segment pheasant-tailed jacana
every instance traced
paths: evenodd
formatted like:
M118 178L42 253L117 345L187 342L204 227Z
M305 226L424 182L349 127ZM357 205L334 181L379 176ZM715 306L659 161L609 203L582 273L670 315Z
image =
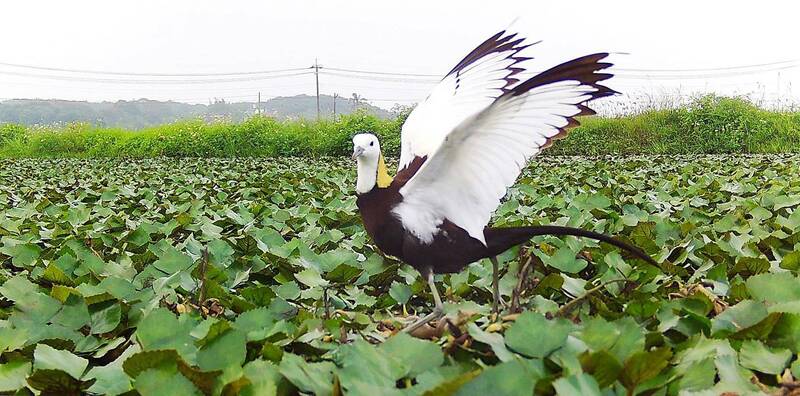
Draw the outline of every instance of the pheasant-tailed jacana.
M600 82L613 76L603 71L612 65L603 61L607 53L596 53L565 62L525 79L520 78L530 58L524 55L531 45L519 34L503 30L486 40L460 61L410 114L402 127L399 169L394 179L388 174L377 137L369 133L358 134L353 138L354 150L352 156L357 162L357 203L365 228L378 248L417 269L429 283L435 304L433 312L405 329L411 331L443 314L442 304L434 283L434 274L459 272L470 263L489 257L493 265L493 311L497 313L499 300L497 255L538 235L571 235L596 239L630 251L639 257L652 263L653 259L637 248L605 235L574 228L555 226L492 228L487 226L492 214L529 159L566 134L568 129L578 124L574 117L595 113L587 106L590 101L616 93Z

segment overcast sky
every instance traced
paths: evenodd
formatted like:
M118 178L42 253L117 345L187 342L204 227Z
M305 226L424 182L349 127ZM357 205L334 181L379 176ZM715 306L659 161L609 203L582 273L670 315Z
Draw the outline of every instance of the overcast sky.
M394 102L409 103L424 97L434 78L339 72L327 68L349 69L391 73L443 74L479 42L510 24L515 17L523 18L516 24L531 38L544 41L536 47L537 65L545 67L594 51L611 51L619 74L609 85L639 101L658 95L688 95L695 92L746 93L770 103L777 100L800 102L800 34L797 23L800 5L791 1L551 1L412 1L226 1L4 1L0 2L0 63L50 68L126 73L199 74L262 71L310 67L317 58L323 67L320 77L320 93L350 96L354 91L388 109ZM215 97L233 101L254 101L259 90L264 98L314 93L314 74L258 79L267 76L294 74L306 71L234 76L128 76L116 74L75 73L0 65L0 98L52 98L94 101L145 98L201 103ZM724 68L767 64L739 69Z

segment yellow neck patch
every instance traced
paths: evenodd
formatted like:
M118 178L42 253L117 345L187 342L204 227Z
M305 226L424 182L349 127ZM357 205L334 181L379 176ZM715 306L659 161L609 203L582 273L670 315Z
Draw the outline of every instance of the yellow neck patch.
M382 153L380 153L377 171L377 178L376 183L379 188L385 188L389 186L392 182L393 178L389 175Z

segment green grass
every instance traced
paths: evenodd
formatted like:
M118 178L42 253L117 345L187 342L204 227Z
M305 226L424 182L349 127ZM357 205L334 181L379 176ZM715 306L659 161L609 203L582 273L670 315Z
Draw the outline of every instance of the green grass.
M253 117L242 123L217 122L207 123L200 120L188 120L137 131L97 127L84 123L75 123L64 126L31 128L10 124L0 126L0 157L83 157L88 158L111 157L224 157L247 156L299 156L346 155L352 148L350 140L352 134L361 131L373 131L379 135L389 137L388 150L397 151L400 125L398 120L384 120L362 113L358 113L333 120L309 121L280 121L265 117Z
M594 117L580 119L582 125L571 132L568 138L556 144L550 152L567 155L642 154L710 154L733 153L775 153L800 151L800 112L784 112L764 110L741 98L706 96L696 100L689 106L670 109L654 109L627 116L611 118Z
M264 117L254 117L242 123L217 122L207 123L200 120L188 120L137 131L92 126L86 122L57 126L28 127L11 124L0 125L0 156L9 158L28 157L128 157L141 158L166 156L170 157L337 156L347 155L351 147L350 138L356 133L366 131L374 132L382 138L384 151L391 156L398 155L400 130L404 116L391 120L383 120L365 113L357 113L332 120L311 121L307 120L279 121ZM800 152L800 112L783 112L764 110L741 98L707 96L698 99L688 106L671 109L654 109L619 117L585 117L566 139L557 143L548 153L557 155L770 153Z

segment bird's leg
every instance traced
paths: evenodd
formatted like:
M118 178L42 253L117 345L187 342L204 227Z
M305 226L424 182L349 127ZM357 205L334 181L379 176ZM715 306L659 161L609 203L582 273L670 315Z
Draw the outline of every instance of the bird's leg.
M493 297L492 314L496 317L499 313L499 301L500 297L499 292L499 264L496 256L489 257L493 267Z
M438 319L442 317L444 313L443 309L443 305L439 295L435 284L433 270L428 272L427 280L433 296L435 305L433 312L420 319L402 330L403 332L410 333L432 320Z

